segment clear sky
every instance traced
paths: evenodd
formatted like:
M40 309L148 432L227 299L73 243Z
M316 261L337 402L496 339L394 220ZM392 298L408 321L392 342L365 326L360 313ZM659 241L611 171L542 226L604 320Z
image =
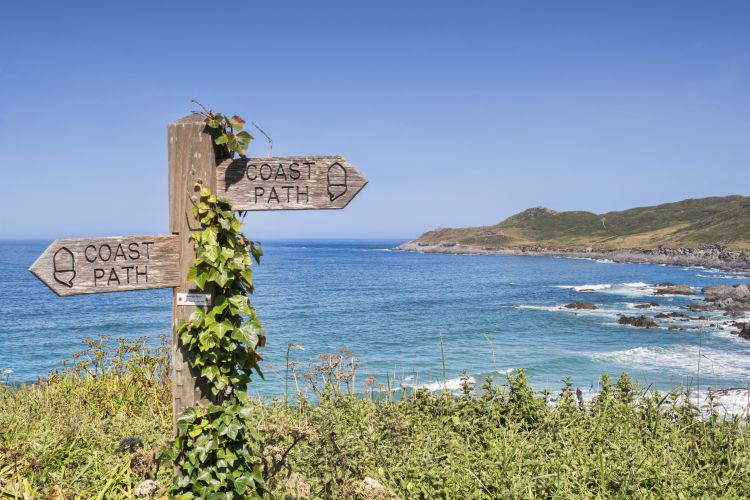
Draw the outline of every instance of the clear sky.
M583 209L599 212L710 195L750 193L750 3L745 1L605 2L553 1L438 2L434 1L255 2L6 2L0 11L0 167L3 181L0 238L45 238L167 232L166 123L190 112L193 97L219 111L238 114L261 125L273 137L275 154L344 154L371 182L344 211L250 213L247 234L258 239L295 238L412 238L433 227L491 224L530 206L542 205L558 210ZM265 142L252 144L251 154L268 154Z

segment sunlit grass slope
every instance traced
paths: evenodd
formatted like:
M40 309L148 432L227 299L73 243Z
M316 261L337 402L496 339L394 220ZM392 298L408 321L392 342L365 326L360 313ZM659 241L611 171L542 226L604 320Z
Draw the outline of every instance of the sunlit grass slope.
M417 241L428 244L444 242L468 245L503 248L518 248L526 246L540 246L548 248L584 249L588 247L610 249L651 248L659 246L676 247L695 247L705 244L724 244L733 249L750 249L750 197L736 195L732 196L689 199L672 203L599 214L583 211L558 212L542 207L535 207L510 217L493 226L462 228L443 228L425 233Z

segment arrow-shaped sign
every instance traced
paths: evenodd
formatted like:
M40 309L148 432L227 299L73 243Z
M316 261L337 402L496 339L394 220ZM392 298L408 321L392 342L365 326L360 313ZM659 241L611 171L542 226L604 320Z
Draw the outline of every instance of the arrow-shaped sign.
M179 282L179 237L171 235L133 236L98 238L69 239L55 240L32 265L29 270L59 296L159 288L176 287Z
M340 209L345 207L362 189L367 183L366 178L342 156L299 156L290 157L248 158L244 159L226 160L217 166L217 189L219 196L229 201L234 209L240 211L255 210Z

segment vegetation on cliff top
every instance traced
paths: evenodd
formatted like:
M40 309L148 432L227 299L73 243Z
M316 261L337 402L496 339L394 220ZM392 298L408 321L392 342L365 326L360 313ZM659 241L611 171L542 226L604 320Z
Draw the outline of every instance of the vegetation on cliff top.
M557 212L543 207L535 207L510 217L493 226L462 228L441 228L423 234L415 241L425 244L449 243L498 248L519 248L527 246L538 246L555 249L618 249L666 247L696 247L707 244L725 244L729 249L750 250L750 197L736 195L732 196L691 199L654 206L633 208L628 210L596 214L584 211Z
M414 392L394 401L389 395L382 402L350 393L356 369L349 364L350 352L322 356L309 375L294 376L295 385L310 383L315 402L307 399L301 389L295 402L249 400L248 414L262 434L263 475L270 492L285 498L618 498L748 498L750 494L750 431L740 417L721 419L712 407L700 410L686 401L684 392L662 394L637 389L624 374L615 384L603 375L598 397L584 402L567 382L557 394L533 393L522 370L509 375L501 385L488 379L481 388L465 387L461 394ZM172 445L171 404L167 351L125 341L114 344L89 339L89 348L77 358L76 365L35 385L16 388L0 385L0 498L167 498L173 469L163 452Z

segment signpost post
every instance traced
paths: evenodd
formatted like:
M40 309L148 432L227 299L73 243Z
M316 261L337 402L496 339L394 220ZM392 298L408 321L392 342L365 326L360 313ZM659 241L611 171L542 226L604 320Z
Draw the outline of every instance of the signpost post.
M173 357L173 400L174 422L183 409L209 399L210 389L201 385L199 373L189 367L185 350L180 344L177 332L180 324L188 319L194 306L211 307L214 291L208 288L202 291L186 277L196 255L189 235L202 228L191 210L198 197L194 187L198 181L229 202L236 211L274 210L343 209L368 182L363 175L342 156L308 156L232 159L217 159L212 138L201 115L193 114L169 124L168 132L169 235L69 239L55 240L31 266L30 271L59 296L173 287L172 341Z

